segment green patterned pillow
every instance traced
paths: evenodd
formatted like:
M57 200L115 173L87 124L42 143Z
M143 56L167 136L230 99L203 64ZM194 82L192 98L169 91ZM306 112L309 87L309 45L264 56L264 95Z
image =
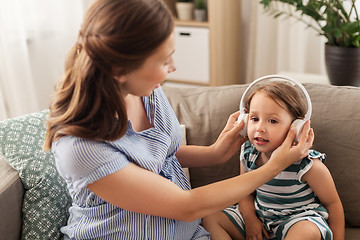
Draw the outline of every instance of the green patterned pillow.
M22 239L60 239L62 236L60 232L60 228L65 225L68 217L68 212L71 202L64 180L58 175L55 165L54 158L51 152L43 152L42 149L46 128L44 122L48 114L48 109L44 111L6 120L0 122L0 149L1 153L15 170L17 170L22 181L25 191L22 209L23 218L22 235Z

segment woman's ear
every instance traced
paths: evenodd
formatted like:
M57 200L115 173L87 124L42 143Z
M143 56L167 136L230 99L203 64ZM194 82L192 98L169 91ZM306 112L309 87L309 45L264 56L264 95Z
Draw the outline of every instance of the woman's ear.
M120 83L124 83L128 80L127 79L126 75L123 75L119 76L114 76L113 78Z
M128 75L124 74L124 69L120 68L121 67L116 67L115 69L115 66L112 70L112 74L114 79L120 83L125 83L127 80L127 76Z

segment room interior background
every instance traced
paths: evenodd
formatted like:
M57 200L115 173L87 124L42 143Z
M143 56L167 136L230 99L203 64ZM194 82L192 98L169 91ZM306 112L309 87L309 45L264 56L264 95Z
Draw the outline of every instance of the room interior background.
M0 120L42 110L47 108L56 82L62 76L65 57L67 52L76 40L83 16L92 0L11 0L0 0ZM282 72L308 73L326 75L324 60L324 45L325 39L301 23L293 19L275 19L264 11L258 0L222 0L225 5L227 1L241 1L241 19L242 51L242 62L238 64L242 74L239 78L239 83L250 82L260 76Z

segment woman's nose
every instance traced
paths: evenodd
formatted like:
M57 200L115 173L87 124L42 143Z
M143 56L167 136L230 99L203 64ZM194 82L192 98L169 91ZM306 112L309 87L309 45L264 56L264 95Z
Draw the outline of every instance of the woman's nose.
M173 58L171 58L170 65L168 69L168 73L170 73L176 71L176 66L174 61Z
M168 73L170 73L176 71L176 67L173 63L168 69Z

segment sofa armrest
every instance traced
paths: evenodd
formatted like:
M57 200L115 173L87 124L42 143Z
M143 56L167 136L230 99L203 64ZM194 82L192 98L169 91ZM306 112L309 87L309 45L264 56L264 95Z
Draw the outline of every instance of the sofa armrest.
M17 172L8 164L4 158L0 154L0 220L0 235L2 239L20 239L21 229L22 225L21 215L22 203L24 191L23 186Z

